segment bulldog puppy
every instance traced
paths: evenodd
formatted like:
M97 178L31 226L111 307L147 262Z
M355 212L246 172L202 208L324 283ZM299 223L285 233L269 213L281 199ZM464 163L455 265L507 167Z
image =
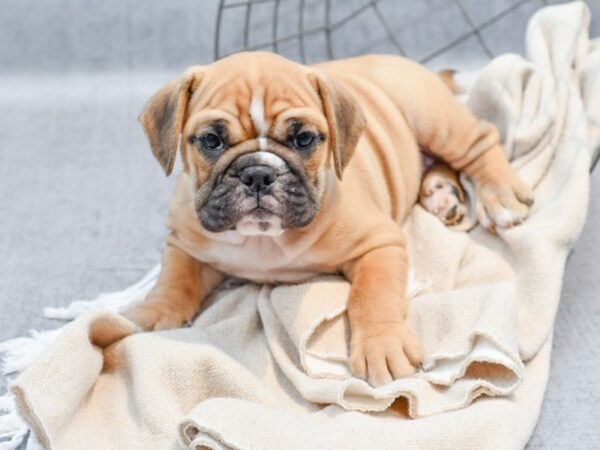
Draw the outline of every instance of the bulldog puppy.
M458 179L458 174L445 164L439 163L434 164L424 173L419 194L419 202L421 206L439 218L445 225L450 226L455 225L461 222L467 212L465 193Z
M504 156L496 128L478 119L456 99L440 78L414 62L396 56L367 56L309 66L300 65L269 52L239 53L204 67L193 67L152 96L140 117L154 154L168 176L172 171L179 146L183 167L170 208L168 236L159 280L145 301L125 314L147 331L176 327L190 322L198 312L202 301L228 275L263 283L298 283L320 274L343 274L352 284L347 312L351 331L349 364L354 374L377 386L414 373L423 358L422 347L406 324L406 288L408 269L406 244L401 225L418 199L421 174L419 146L472 178L486 214L501 228L525 219L533 199L531 190L521 181Z

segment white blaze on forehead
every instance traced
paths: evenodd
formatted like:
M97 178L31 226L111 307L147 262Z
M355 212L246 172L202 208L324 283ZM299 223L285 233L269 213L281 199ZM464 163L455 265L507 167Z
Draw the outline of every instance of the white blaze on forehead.
M256 164L265 165L271 167L276 170L285 171L287 167L286 162L282 158L275 154L270 152L264 151L259 151L254 153Z
M250 114L254 127L258 134L259 140L260 143L260 138L265 138L269 127L266 121L264 113L264 104L263 99L255 95L252 99L250 107Z
M259 149L264 152L266 149L267 151L267 138L265 137L259 137L258 139Z

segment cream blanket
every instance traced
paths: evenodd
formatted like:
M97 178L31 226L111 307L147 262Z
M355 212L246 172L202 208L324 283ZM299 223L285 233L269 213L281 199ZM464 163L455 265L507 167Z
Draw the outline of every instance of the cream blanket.
M350 375L347 363L348 326L344 315L350 285L339 277L326 277L295 286L224 286L213 296L191 328L142 334L124 318L108 310L85 313L59 333L0 345L8 354L6 371L22 369L23 348L35 342L40 354L10 387L26 426L13 414L0 419L0 431L13 427L13 444L31 427L39 443L31 442L31 448L70 450L200 449L276 449L522 448L535 425L547 380L553 321L558 305L565 260L582 227L586 213L590 162L600 135L600 44L588 41L589 10L582 1L540 10L530 21L527 35L528 61L516 55L499 56L482 71L468 93L468 103L477 115L498 124L512 162L537 193L531 218L523 225L493 236L478 227L469 233L450 230L418 206L406 224L413 275L409 322L424 344L427 356L422 372L376 389ZM114 310L143 297L156 274L151 274L142 284L123 293L48 314L74 315L108 305ZM10 413L13 397L5 397L0 406ZM46 350L45 339L54 341Z

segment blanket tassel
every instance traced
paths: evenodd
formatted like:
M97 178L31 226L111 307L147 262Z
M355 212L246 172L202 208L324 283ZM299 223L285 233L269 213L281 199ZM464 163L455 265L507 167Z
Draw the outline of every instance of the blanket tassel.
M0 397L0 450L16 450L23 442L29 431L27 424L22 419L17 412L16 405L13 396L8 393Z

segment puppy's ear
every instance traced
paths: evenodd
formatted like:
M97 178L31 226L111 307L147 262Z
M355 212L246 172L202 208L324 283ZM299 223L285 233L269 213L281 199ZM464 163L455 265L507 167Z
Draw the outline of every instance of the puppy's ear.
M362 109L354 98L343 86L321 71L314 71L308 74L310 81L317 91L321 99L329 130L329 147L333 156L335 170L337 177L341 179L344 170L354 153L356 145L366 125L366 120Z
M172 81L152 96L145 106L139 118L150 144L153 154L165 171L166 175L170 175L173 169L181 134L187 111L188 102L192 94L203 78L203 71L201 67L194 67L189 69L180 77Z

